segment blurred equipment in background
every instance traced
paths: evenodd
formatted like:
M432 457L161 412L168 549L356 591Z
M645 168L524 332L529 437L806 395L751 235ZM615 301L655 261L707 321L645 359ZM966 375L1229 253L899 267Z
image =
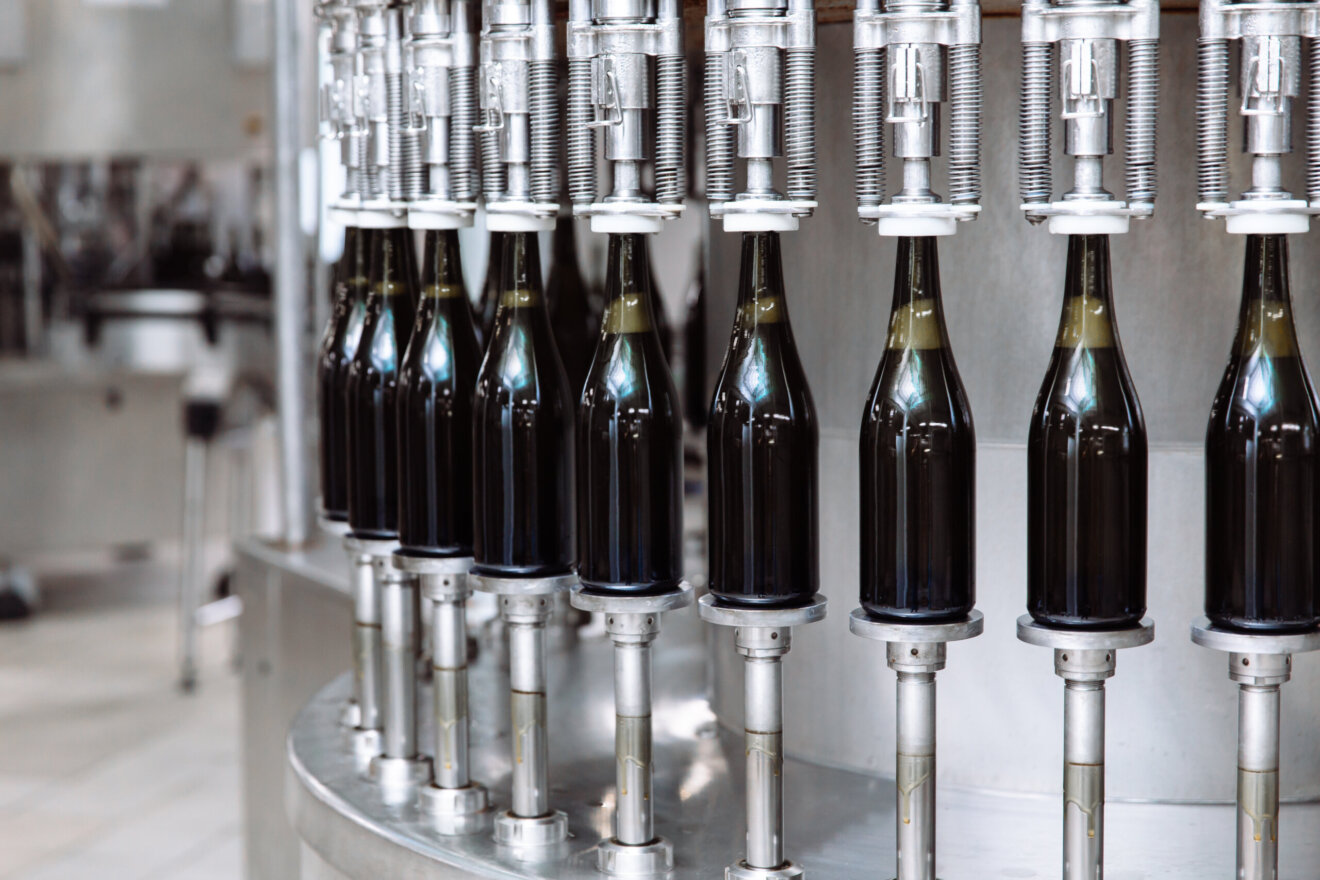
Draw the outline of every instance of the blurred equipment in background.
M269 4L220 0L154 4L50 0L23 5L22 24L1 38L0 103L10 124L0 129L0 399L7 415L0 427L7 465L0 473L0 495L25 512L0 531L0 617L30 612L36 594L21 566L23 560L92 551L111 559L126 548L180 549L181 681L188 688L195 680L194 626L237 613L237 599L225 599L228 563L216 558L230 537L274 524L261 488L276 485L270 463L271 361L266 127Z

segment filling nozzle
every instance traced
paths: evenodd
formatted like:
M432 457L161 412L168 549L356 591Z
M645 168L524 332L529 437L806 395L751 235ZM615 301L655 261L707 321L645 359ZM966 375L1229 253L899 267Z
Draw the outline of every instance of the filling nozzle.
M815 123L815 14L812 0L709 0L706 21L706 64L707 192L712 217L723 218L726 230L789 230L797 228L798 218L812 215L816 206L817 174ZM734 192L735 166L740 159L744 163L746 184L742 192ZM782 158L785 171L782 192L776 184L775 163Z
M408 95L408 129L416 131L419 153L411 170L410 196L425 207L427 216L448 216L466 224L470 219L478 187L475 146L472 131L477 122L477 94L475 34L472 30L469 0L415 0L410 20Z
M1033 1L1024 3L1019 165L1022 210L1032 224L1048 219L1050 231L1061 234L1115 234L1127 232L1130 219L1152 216L1156 194L1155 141L1158 106L1158 0L1131 0L1124 2ZM1123 92L1119 42L1126 42L1127 71L1125 147L1126 199L1118 199L1104 186L1103 158L1113 153L1114 102ZM1050 133L1056 76L1064 131L1064 153L1073 158L1072 186L1059 201L1052 201L1052 149Z
M1198 48L1197 140L1198 144L1198 208L1206 217L1226 217L1229 233L1287 234L1307 231L1310 215L1320 210L1320 33L1316 33L1313 4L1282 1L1242 4L1208 1L1202 4ZM1308 84L1306 140L1306 199L1296 198L1284 187L1280 159L1292 151L1292 118L1295 101L1301 93L1305 47ZM1252 157L1251 185L1237 201L1230 201L1228 169L1228 116L1231 108L1244 118L1243 151ZM1240 41L1237 99L1230 99L1230 41Z
M576 215L592 217L592 228L599 232L658 232L663 221L681 215L686 191L686 66L683 53L683 26L681 4L671 0L571 0L567 45L568 63L567 148L569 191ZM598 186L597 163L598 138L603 141L609 186ZM643 183L648 163L654 170L654 191L648 194ZM602 189L609 193L603 200L597 195Z
M481 138L482 185L493 230L526 231L552 227L559 193L559 122L557 102L557 75L552 8L548 0L489 0L484 4L480 46L479 94L480 124L475 127Z
M957 221L974 220L980 210L980 151L982 99L980 8L976 0L890 0L886 3L868 0L858 4L854 19L854 134L856 141L858 215L866 223L876 223L881 235L947 235L955 233ZM941 138L946 114L948 119L948 201L934 190L931 160L943 153ZM900 161L902 185L890 198L885 193L886 132L892 127L891 154Z

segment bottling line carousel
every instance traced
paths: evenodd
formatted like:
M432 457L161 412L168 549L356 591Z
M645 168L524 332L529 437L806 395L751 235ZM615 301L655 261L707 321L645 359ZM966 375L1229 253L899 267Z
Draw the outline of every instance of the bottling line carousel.
M1320 335L1312 294L1320 253L1298 246L1320 204L1320 4L1271 0L1163 10L1153 1L1036 0L983 10L974 0L867 0L815 9L809 0L709 0L704 26L675 0L569 0L566 23L548 0L329 0L318 5L327 55L322 114L347 170L333 210L348 229L335 309L318 361L322 536L296 548L244 546L249 858L254 876L423 877L1029 878L1212 878L1320 878L1320 673L1310 652L1320 648L1320 410L1304 366ZM649 261L692 190L705 193L713 379L700 493L685 495L682 408L657 331ZM567 212L609 242L604 316L582 388L569 385L546 311L537 238ZM480 343L460 269L457 231L480 217L501 239L493 325ZM1293 118L1305 118L1305 150L1293 151ZM688 125L699 92L703 125Z

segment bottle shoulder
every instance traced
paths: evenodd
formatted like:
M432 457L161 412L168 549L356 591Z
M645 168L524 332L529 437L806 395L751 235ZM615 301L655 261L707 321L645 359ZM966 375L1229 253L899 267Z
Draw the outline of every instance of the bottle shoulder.
M581 409L606 411L635 410L638 414L677 415L678 391L654 332L613 334L603 337L597 348L584 386Z

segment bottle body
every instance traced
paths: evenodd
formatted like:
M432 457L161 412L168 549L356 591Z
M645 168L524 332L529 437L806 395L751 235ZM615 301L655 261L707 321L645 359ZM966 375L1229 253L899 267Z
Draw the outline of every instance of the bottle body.
M818 427L810 390L796 350L786 308L777 233L745 233L743 240L739 303L732 336L715 392L707 432L710 577L710 590L721 602L759 606L790 606L807 602L818 591L819 549L818 526Z
M1146 609L1147 445L1143 415L1125 362L1113 318L1108 238L1104 236L1072 236L1069 240L1067 279L1060 327L1050 365L1035 406L1028 440L1028 610L1036 621L1048 626L1097 629L1118 628L1138 624Z
M345 229L344 250L332 273L334 296L331 315L318 353L317 380L321 498L321 514L331 521L345 521L348 514L347 406L346 389L349 369L357 349L365 315L368 263L366 251L367 234L354 226Z
M665 360L652 314L646 239L642 234L610 235L607 301L601 335L585 385L577 415L578 531L578 574L583 585L594 590L622 593L656 593L676 589L682 578L682 419L677 390Z
M574 560L573 524L574 402L554 342L540 281L539 254L534 233L509 233L505 238L502 260L503 294L477 382L474 404L474 571L504 577L536 577L570 573Z
M488 245L487 270L480 299L477 304L476 313L477 329L480 343L484 349L489 346L492 336L495 319L502 296L501 277L504 242L508 234L504 232L491 231Z
M398 471L397 404L399 368L414 324L417 295L416 269L410 231L404 228L375 231L370 239L371 280L359 345L349 372L347 388L349 481L348 520L353 533L363 537L390 539L397 534L398 498Z
M949 346L940 297L935 238L899 239L898 269L887 343L868 399L861 430L860 455L861 491L861 606L872 616L910 622L936 622L963 619L975 604L975 438L971 410Z
M472 427L473 397L481 356L461 271L457 230L426 232L421 292L416 319L400 373L398 399L400 482L399 536L403 550L430 555L466 557L472 555Z
M564 365L570 388L576 400L581 395L592 361L597 335L586 284L582 276L578 262L572 216L558 217L553 240L553 256L546 293L556 345Z
M1320 621L1316 581L1320 571L1317 541L1320 524L1320 422L1314 390L1298 348L1288 288L1287 243L1283 236L1249 236L1240 317L1232 354L1211 409L1206 445L1206 614L1214 624L1240 630L1281 632L1309 630Z

